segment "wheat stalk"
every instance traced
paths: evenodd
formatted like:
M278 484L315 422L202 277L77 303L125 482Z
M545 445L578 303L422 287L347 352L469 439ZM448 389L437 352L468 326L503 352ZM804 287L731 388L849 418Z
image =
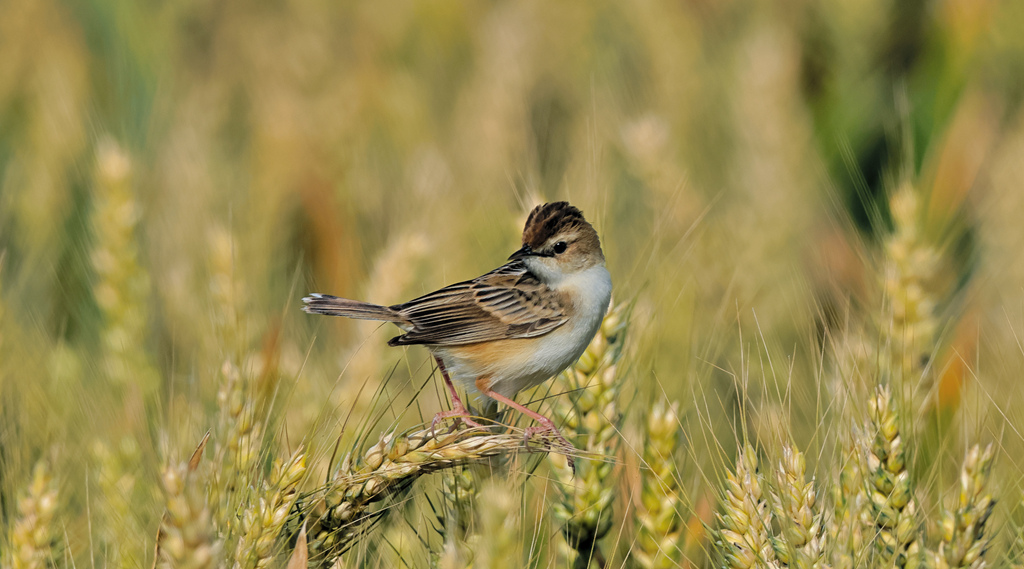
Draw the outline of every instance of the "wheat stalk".
M367 522L382 513L369 510L371 505L407 488L418 478L429 473L475 462L500 454L542 448L533 441L527 448L522 431L498 434L481 431L456 431L442 436L428 428L405 434L390 433L385 435L359 458L354 458L351 453L344 458L339 468L308 512L302 511L298 515L311 518L309 547L310 557L318 566L331 566L352 543ZM544 446L552 449L553 439L545 439Z
M220 370L222 381L217 397L219 415L215 450L213 454L211 479L208 490L208 498L214 523L221 533L234 534L239 520L237 514L248 480L252 479L263 435L263 423L257 419L256 403L251 393L251 387L235 365L230 360L224 362Z
M13 569L42 569L47 567L53 555L52 551L54 535L53 519L57 506L58 495L56 486L45 463L41 461L34 467L31 480L17 504L17 515L10 529L9 540L9 566Z
M987 565L984 557L991 540L985 536L986 525L995 503L991 495L986 492L993 459L993 448L991 444L983 450L977 445L972 446L966 454L960 476L960 489L956 510L943 512L940 525L941 533L938 549L932 556L933 561L932 565L938 569L966 568L979 569Z
M99 466L95 479L100 491L96 502L99 515L98 533L108 548L112 563L119 563L123 566L143 566L143 549L131 546L134 542L124 541L123 536L126 531L141 535L149 532L144 532L138 521L134 505L140 483L137 474L137 465L141 459L141 451L135 439L125 436L116 447L99 440L94 442L91 449L94 462Z
M892 195L889 204L895 230L884 239L883 248L882 286L885 300L883 307L882 338L890 359L902 400L920 405L924 396L928 394L930 386L926 381L925 364L930 359L937 336L938 325L935 296L930 288L938 267L940 256L937 250L922 234L922 213L918 191L910 182L904 182Z
M139 262L138 241L135 236L140 213L132 185L132 161L126 152L112 139L102 139L97 146L94 192L95 204L92 216L92 227L95 234L95 246L92 252L92 265L97 277L93 292L103 316L101 339L103 350L103 366L108 380L116 386L137 389L144 395L156 389L158 377L145 353L139 346L140 339L146 337L147 317L144 309L149 303L149 275Z
M871 523L866 506L865 484L862 465L863 453L858 444L850 444L845 450L839 470L838 476L833 488L834 512L829 529L832 565L837 569L852 569L857 566L863 556L864 546L864 528ZM859 434L855 433L853 439L860 439Z
M102 316L100 362L105 381L124 396L124 409L117 429L130 432L143 428L144 404L157 389L159 377L140 342L147 336L148 318L145 308L149 303L149 275L139 261L138 241L136 235L140 212L132 181L132 159L113 139L105 138L97 143L93 182L94 206L90 218L94 239L91 259L96 278L92 291ZM110 551L112 564L122 566L142 566L141 549L129 545L123 538L125 532L143 534L132 499L137 480L134 473L140 452L137 441L126 434L114 449L111 442L98 438L93 448L100 470L98 481L105 499L99 502L100 534Z
M477 520L478 500L481 489L481 482L478 470L468 465L457 469L449 476L442 476L441 491L444 509L439 515L439 521L443 527L445 540L443 555L447 564L464 565L470 557L471 553L467 543L473 536Z
M209 274L208 287L212 309L210 316L219 341L217 348L226 350L233 357L238 357L249 343L250 338L240 320L249 306L248 298L249 294L245 281L238 273L235 246L237 240L232 231L220 225L214 225L207 231L207 241L209 248L207 262Z
M756 452L747 442L737 458L734 472L726 472L726 491L720 513L716 513L719 524L717 545L722 555L725 566L732 569L763 568L779 568L769 537L769 529L773 518L763 492L763 481Z
M1024 569L1024 523L1019 516L1024 509L1024 498L1018 500L1016 511L1017 515L1009 524L1012 534L1007 545L1006 555L1009 565L1013 569Z
M872 522L875 530L874 541L876 557L883 567L915 567L920 565L922 557L915 503L912 491L910 474L906 466L906 455L899 427L895 404L887 387L881 385L869 402L869 414L874 435L866 450L864 478Z
M209 506L202 495L191 482L190 469L187 463L166 466L161 480L165 498L166 510L159 537L157 566L166 568L199 569L214 567L218 560L221 544L215 535Z
M298 497L297 487L306 474L306 455L304 450L300 448L286 461L276 460L270 477L264 485L263 491L253 498L249 508L243 512L241 525L242 535L236 547L234 562L234 569L263 569L269 565L273 557L277 540Z
M631 551L632 558L640 566L646 569L669 569L678 565L681 541L684 525L680 515L681 501L679 483L679 474L675 459L679 438L678 404L659 401L652 409L645 424L643 444L643 468L640 474L641 488L640 505L637 509L637 519L638 523L636 544Z
M519 519L518 504L515 494L506 481L491 480L479 492L479 507L480 529L470 546L473 551L471 566L492 569L517 569L522 567L520 548L522 541Z
M794 446L788 444L783 447L783 456L777 472L777 493L774 497L775 515L781 526L781 537L772 540L777 559L786 566L802 569L820 569L827 566L824 559L826 540L824 523L813 480L806 481L806 465L804 455Z
M579 461L576 469L563 455L549 454L549 463L559 499L554 503L554 519L561 524L565 542L559 545L562 554L578 567L586 567L592 558L599 560L603 557L597 542L607 534L613 523L612 506L616 491L612 477L619 442L621 415L617 403L621 382L616 364L621 354L625 333L625 305L618 305L610 310L603 320L601 327L577 363L555 379L556 388L571 395L552 400L553 415L561 425L567 438L587 456L595 457Z

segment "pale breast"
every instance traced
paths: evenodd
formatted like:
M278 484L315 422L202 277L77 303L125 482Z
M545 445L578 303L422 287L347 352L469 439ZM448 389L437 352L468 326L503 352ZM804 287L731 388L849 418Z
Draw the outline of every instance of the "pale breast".
M433 349L445 362L453 379L470 393L477 392L476 381L480 379L489 380L490 388L500 394L511 398L521 390L538 385L565 369L580 357L598 330L610 302L611 282L609 274L603 266L596 266L564 280L557 289L573 300L573 308L569 321L547 334L534 338L499 340L461 346L437 347Z

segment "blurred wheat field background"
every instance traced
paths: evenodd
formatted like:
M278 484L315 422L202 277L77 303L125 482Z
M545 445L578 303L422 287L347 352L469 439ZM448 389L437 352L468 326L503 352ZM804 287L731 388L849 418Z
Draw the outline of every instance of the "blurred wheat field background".
M0 0L0 566L7 567L769 567L1024 567L1024 111L1024 4L1014 0L705 1L612 3L438 2ZM540 441L523 444L524 420L489 432L430 433L425 423L448 402L426 350L387 349L388 325L306 316L298 299L314 290L391 305L492 269L516 249L527 211L556 198L578 205L600 232L615 287L615 305L588 351L573 368L519 400L557 419L580 452L575 473Z

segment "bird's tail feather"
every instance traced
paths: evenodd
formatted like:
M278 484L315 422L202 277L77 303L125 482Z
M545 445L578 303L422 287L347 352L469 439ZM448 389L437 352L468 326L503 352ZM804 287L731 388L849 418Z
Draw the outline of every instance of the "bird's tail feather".
M305 312L325 315L340 316L357 319L397 322L401 322L405 319L394 310L388 307L324 294L313 293L303 299Z

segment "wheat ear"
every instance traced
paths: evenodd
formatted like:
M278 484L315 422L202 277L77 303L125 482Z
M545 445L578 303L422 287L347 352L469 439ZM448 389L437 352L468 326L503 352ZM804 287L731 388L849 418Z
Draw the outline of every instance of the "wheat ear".
M679 566L680 546L684 525L680 514L681 504L678 469L675 460L680 431L678 416L678 404L660 401L653 407L645 425L643 444L643 468L641 472L641 503L637 510L638 527L636 544L631 552L633 560L643 569L669 569Z
M30 483L17 503L17 516L10 530L9 539L9 561L11 569L42 569L48 566L51 559L54 534L52 525L58 497L56 486L45 463L41 461L34 467Z
M895 403L887 387L881 385L869 401L870 427L874 432L871 443L867 445L864 477L871 517L875 532L874 539L876 560L884 567L919 567L922 557L918 523L910 476L906 466L906 454L899 428Z
M273 558L278 537L287 521L298 496L297 489L306 472L306 455L304 450L300 448L286 461L276 460L270 477L264 485L263 491L255 497L249 507L243 513L241 527L243 533L236 546L234 565L234 569L262 569L270 565Z
M966 454L960 477L960 489L956 510L944 512L941 521L941 533L938 549L933 558L936 569L968 568L980 569L986 565L985 555L990 543L990 538L986 537L986 525L995 503L987 488L993 457L993 448L990 443L983 451L979 445L972 446Z
M721 513L716 514L719 524L717 545L723 558L724 566L731 569L765 568L776 569L779 565L775 558L768 531L772 521L772 515L762 489L763 481L756 452L747 442L737 458L735 472L727 472L725 493Z
M617 364L624 342L626 305L618 305L607 313L601 327L576 365L559 375L555 382L556 389L570 394L553 400L553 414L563 426L564 434L589 458L579 461L575 471L563 455L549 454L549 462L559 498L554 504L553 512L555 520L560 523L565 541L559 544L561 553L574 565L585 567L589 560L603 557L598 542L607 534L613 523L612 506L615 495L615 487L612 478L619 442L619 428L621 417L617 401L621 385Z
M834 512L829 529L832 566L836 569L852 569L858 566L864 551L864 529L871 522L866 507L866 497L862 463L864 454L856 443L851 443L845 450L839 470L838 479L834 483L833 492ZM857 440L863 438L856 432L853 438Z
M158 555L157 563L160 568L201 569L214 567L220 554L221 544L215 537L210 510L205 498L192 483L191 473L187 462L176 465L170 465L164 471L161 482L165 497L166 511L159 536Z
M824 554L826 540L824 523L813 480L806 480L806 463L803 454L793 446L788 444L783 447L783 457L778 467L776 493L774 502L776 519L780 524L781 536L772 540L777 559L786 566L801 569L820 569L826 566Z
M525 446L522 432L495 434L479 431L459 431L441 435L428 428L405 434L390 433L385 435L361 457L346 456L325 489L308 497L315 502L310 508L303 507L300 516L311 518L309 548L310 559L319 566L330 566L346 551L368 522L380 515L382 511L371 511L371 505L385 499L406 488L422 475L478 461L500 454L541 448L532 440L529 449Z

